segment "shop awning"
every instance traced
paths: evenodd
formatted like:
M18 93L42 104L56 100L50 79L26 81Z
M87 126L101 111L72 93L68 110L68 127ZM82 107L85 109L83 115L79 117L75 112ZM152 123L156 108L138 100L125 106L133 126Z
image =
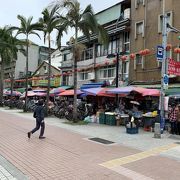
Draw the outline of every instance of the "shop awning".
M100 96L115 97L115 94L109 94L105 92L108 90L110 90L110 88L104 88L98 87L100 88L93 88L83 89L81 90L87 94L87 95Z
M62 86L58 87L61 88L65 90L72 89L74 87L72 86Z
M170 84L169 83L168 88L169 89L165 90L165 94L167 95L171 95L180 94L180 84L178 83L173 83L175 84ZM137 85L135 86L141 87L145 87L149 89L150 88L156 89L160 90L161 88L161 84L156 84L154 85Z
M129 94L129 93L134 91L135 92L139 93L143 96L158 96L160 95L160 91L156 89L149 89L140 87L128 86L126 87L124 87L114 88L110 90L107 90L107 93L118 94Z
M18 88L15 90L21 93L24 93L26 89L27 88Z
M90 83L84 84L79 88L82 89L95 88L103 87L104 86L104 82L99 82L101 83Z
M50 91L50 95L53 96L65 91L65 89L60 87L56 88L54 88Z
M12 96L21 96L22 94L18 91L13 91L12 94ZM9 90L7 91L6 91L2 94L7 95L11 95L11 91Z
M73 96L74 94L74 90L72 89L70 90L66 90L63 92L57 95L60 96ZM77 90L77 95L79 95L83 93L81 90Z
M165 89L165 94L168 95L175 95L180 94L180 88L170 88L166 90Z

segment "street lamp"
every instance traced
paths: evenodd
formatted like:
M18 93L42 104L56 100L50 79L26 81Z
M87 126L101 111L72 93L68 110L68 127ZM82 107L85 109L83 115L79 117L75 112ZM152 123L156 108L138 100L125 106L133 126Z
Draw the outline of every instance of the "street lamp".
M120 52L120 53L117 51L117 53L116 53L116 88L118 88L119 85L119 56L124 54L124 52ZM116 94L116 104L118 106L118 94ZM122 66L123 66L123 63L122 63ZM122 67L122 70L123 70L123 67ZM122 72L123 73L123 72ZM123 75L123 74L122 75ZM123 78L123 77L122 77Z

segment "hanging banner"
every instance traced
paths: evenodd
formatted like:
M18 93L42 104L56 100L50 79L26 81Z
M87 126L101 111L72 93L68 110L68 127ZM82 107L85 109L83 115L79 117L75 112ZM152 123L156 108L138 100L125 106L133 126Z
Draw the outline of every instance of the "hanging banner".
M169 59L168 66L168 74L180 76L180 62L174 61L173 59Z
M48 84L48 80L46 79L35 79L33 80L32 81L32 86L47 86ZM50 86L55 87L59 87L60 85L60 77L53 77L55 78L51 78L50 85Z

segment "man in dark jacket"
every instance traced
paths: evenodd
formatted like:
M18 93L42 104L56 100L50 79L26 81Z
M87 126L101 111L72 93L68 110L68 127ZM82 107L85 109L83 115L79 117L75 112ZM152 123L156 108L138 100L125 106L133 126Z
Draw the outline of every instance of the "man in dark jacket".
M28 138L32 137L31 136L31 134L35 133L38 129L39 131L39 129L41 125L41 129L39 139L44 139L45 137L43 136L45 127L44 117L44 113L43 100L39 100L38 103L38 105L35 109L34 113L33 115L35 119L36 117L36 126L32 131L28 132Z

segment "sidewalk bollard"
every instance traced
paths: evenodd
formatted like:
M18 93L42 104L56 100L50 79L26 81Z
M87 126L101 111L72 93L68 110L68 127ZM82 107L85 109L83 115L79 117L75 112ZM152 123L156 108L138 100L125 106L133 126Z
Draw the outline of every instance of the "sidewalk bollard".
M154 132L154 138L161 138L161 134L160 123L155 123Z

